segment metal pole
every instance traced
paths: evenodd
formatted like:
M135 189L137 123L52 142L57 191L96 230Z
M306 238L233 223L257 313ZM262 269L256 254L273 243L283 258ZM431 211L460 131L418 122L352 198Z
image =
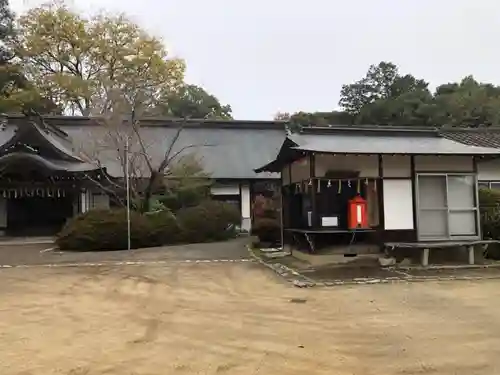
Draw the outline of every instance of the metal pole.
M126 193L127 209L126 207L127 215L127 249L130 250L131 248L131 234L130 211L130 195L129 172L129 140L128 135L127 133L125 148L125 163L126 163L125 167L126 189Z

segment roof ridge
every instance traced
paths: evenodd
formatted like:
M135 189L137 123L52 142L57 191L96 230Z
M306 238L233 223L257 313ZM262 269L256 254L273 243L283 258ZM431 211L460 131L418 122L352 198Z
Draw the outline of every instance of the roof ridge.
M187 119L171 117L145 117L137 119L144 127L173 127L182 125L189 128L196 127L210 128L251 129L275 129L285 131L288 121L276 120L246 120L224 119L199 119L187 118ZM88 116L72 116L53 115L49 116L41 116L46 122L46 123L56 127L61 126L89 126L96 125L99 120L104 120L103 116L92 117ZM24 119L25 115L8 115L7 119L17 120Z

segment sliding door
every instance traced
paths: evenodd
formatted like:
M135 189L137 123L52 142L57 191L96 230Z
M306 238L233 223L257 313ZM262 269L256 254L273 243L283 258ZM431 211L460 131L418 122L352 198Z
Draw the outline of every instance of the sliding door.
M472 238L477 238L479 234L478 221L477 188L476 177L471 174L418 174L417 182L418 236L420 240L444 240Z

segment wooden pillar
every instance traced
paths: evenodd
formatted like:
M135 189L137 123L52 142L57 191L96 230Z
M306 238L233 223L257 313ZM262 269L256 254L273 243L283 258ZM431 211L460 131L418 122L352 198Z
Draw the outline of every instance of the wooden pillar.
M312 217L311 222L313 228L317 228L319 225L319 214L317 208L317 187L318 181L314 178L316 177L315 168L315 155L312 151L309 155L310 177L312 184L309 192L311 200L312 213Z
M481 239L482 237L482 231L480 219L479 204L479 195L478 174L478 162L477 158L473 156L473 162L474 184L474 203L475 207L477 207L475 218L475 225L476 233Z
M284 208L284 201L285 199L284 194L285 190L283 184L283 174L281 171L280 176L280 218L281 238L281 248L284 249L284 244L285 246L284 239L284 235L285 237L284 230L284 224L285 220L284 215L285 215Z
M422 256L421 263L424 267L428 266L429 262L429 255L430 249L428 248L424 248L422 252Z
M378 154L378 175L379 177L377 189L377 196L379 208L378 212L379 216L379 229L382 234L385 229L384 204L384 198L383 169L383 156Z
M417 181L415 161L415 156L411 154L410 159L410 171L411 175L412 195L412 199L413 221L413 226L414 240L418 240L418 221L417 193L418 195L417 188Z
M378 179L375 183L376 189L378 208L378 226L376 230L376 240L381 252L383 252L385 247L384 242L385 244L386 239L384 235L385 231L384 205L383 178L383 160L382 155L378 155Z

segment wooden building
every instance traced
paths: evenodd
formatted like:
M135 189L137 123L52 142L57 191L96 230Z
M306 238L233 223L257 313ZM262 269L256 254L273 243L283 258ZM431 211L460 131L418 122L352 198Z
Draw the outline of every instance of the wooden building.
M306 128L299 134L288 136L274 160L255 171L282 172L282 223L284 244L305 248L314 252L323 245L344 245L356 242L379 245L390 242L408 243L446 241L473 241L481 239L478 203L478 169L496 161L500 153L500 149L467 144L451 139L454 135L454 129L446 137L442 132L428 128L405 128L359 126ZM362 225L349 225L349 201L358 196L366 205L366 222Z
M51 235L57 232L70 217L93 208L108 208L113 201L95 182L105 183L110 180L124 178L123 164L118 158L111 141L104 149L100 144L110 133L97 118L57 116L40 119L21 116L6 116L0 124L0 235ZM285 123L272 121L232 121L204 120L146 119L141 122L140 130L141 136L148 148L148 155L154 165L160 163L181 125L182 130L171 152L180 156L194 155L213 182L211 192L214 198L234 203L241 211L241 227L250 230L252 220L252 200L266 190L279 188L279 173L255 173L254 168L275 156L286 136ZM101 147L103 152L94 153L96 146Z

